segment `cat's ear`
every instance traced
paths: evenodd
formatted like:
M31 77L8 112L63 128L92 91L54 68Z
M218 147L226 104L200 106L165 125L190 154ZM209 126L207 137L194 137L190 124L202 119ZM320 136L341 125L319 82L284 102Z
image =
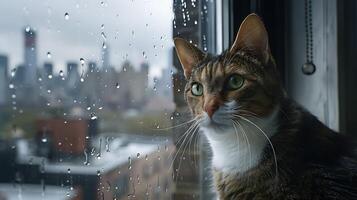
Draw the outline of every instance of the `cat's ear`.
M193 67L194 67L201 61L202 61L205 55L203 52L192 44L181 38L174 38L174 42L177 54L183 68L186 79L188 79L191 75Z
M262 21L259 16L253 13L247 16L241 24L235 40L230 50L231 53L235 53L240 50L249 52L256 56L265 64L269 61L270 53L268 34L264 25Z

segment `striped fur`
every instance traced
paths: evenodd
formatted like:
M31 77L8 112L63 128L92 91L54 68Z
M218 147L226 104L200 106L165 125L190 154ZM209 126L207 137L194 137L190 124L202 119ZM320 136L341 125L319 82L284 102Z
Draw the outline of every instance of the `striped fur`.
M259 17L253 14L248 16L243 22L239 30L236 40L230 49L217 56L205 55L197 48L181 39L175 39L175 46L187 79L185 91L185 98L195 118L199 119L200 129L207 138L211 145L213 153L213 167L214 183L219 199L223 200L242 199L292 199L340 199L344 200L357 199L357 165L356 144L353 140L335 132L324 125L315 117L287 97L279 78L277 69L269 49L267 33ZM233 74L237 74L244 79L244 84L239 89L233 90L226 89L227 81ZM192 94L192 86L195 82L203 85L203 94L198 96ZM209 116L206 108L209 101L217 104L214 113Z

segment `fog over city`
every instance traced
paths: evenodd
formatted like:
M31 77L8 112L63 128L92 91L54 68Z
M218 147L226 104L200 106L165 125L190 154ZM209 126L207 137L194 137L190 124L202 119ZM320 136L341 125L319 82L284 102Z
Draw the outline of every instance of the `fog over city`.
M150 66L150 75L155 76L160 75L162 69L171 65L172 31L172 22L173 18L171 1L162 0L149 0L91 1L83 0L67 1L17 0L15 1L4 1L0 3L0 12L2 16L0 20L0 53L9 56L10 70L23 62L23 48L24 44L23 31L25 27L30 26L37 32L37 38L38 64L40 65L49 60L54 63L54 73L64 69L67 61L74 61L79 62L80 58L101 63L101 51L103 42L107 45L110 52L110 63L119 70L124 60L128 59L136 67L143 62L148 62ZM51 58L47 57L47 52L51 53ZM68 13L68 17L64 16Z

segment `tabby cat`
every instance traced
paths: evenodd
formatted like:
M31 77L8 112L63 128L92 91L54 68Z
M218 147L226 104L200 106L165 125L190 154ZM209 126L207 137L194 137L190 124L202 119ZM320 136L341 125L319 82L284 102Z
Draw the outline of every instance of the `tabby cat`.
M324 125L315 117L288 97L280 81L277 69L269 48L268 35L263 23L257 15L251 14L242 22L234 43L230 49L217 56L207 55L192 44L180 38L174 39L177 54L182 65L187 84L185 90L185 98L200 130L207 138L212 150L212 168L215 188L219 199L225 200L238 199L305 199L357 199L357 164L355 143L343 135L335 132Z

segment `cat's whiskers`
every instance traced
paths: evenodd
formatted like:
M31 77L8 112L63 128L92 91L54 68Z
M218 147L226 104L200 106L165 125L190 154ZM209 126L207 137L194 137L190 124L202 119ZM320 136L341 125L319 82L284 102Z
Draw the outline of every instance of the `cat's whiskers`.
M250 161L249 159L249 165L252 166L252 155L250 142L248 137L243 127L240 123L241 122L237 121L232 120L234 129L235 129L235 132L238 133L235 125L238 125L240 130L242 131L242 134L245 139L246 143L248 147L249 157Z
M267 140L272 150L273 155L274 159L275 167L275 178L278 179L278 165L277 161L276 152L274 147L270 139L266 133L255 123L245 117L244 117L240 115L234 115L234 116L239 118L247 122L252 125L257 129L259 130Z
M180 169L181 163L187 147L188 145L189 151L189 155L191 155L190 152L190 146L191 142L190 141L191 141L193 136L199 127L199 123L198 123L193 130L194 131L190 131L191 133L191 135L189 141L187 141L185 145L184 146L183 151L181 155L177 171L177 176L178 174L178 173Z
M182 142L182 143L179 144L179 148L177 150L170 166L169 171L172 168L173 164L179 153L181 149L181 148L186 145L184 145L186 140L190 134L191 132L192 134L192 130L196 130L199 125L202 121L202 119L197 119L185 132L181 137L181 138L178 142L184 138ZM182 154L183 156L183 153Z
M199 116L196 116L196 117L186 122L184 122L180 124L174 126L163 128L158 128L154 130L166 131L164 130L169 130L175 128L181 127L188 124L193 122L199 118Z

